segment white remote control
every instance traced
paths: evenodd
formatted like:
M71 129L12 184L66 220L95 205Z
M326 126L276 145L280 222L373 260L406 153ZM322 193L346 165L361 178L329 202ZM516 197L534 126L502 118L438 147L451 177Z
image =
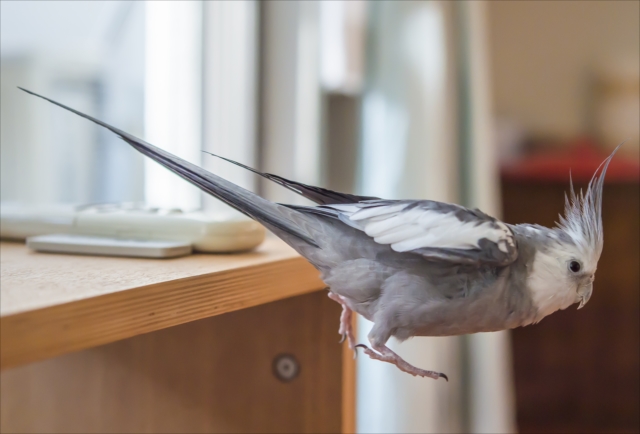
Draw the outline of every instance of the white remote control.
M179 209L159 209L136 204L58 205L52 206L16 205L3 203L0 209L0 238L23 239L37 235L62 234L98 236L122 240L148 240L188 242L196 251L207 252L231 252L248 250L257 246L264 240L265 230L261 225L247 217L197 212L184 212Z
M31 249L42 252L82 254L90 255L153 258L172 258L191 254L192 250L191 244L179 241L139 240L133 240L83 235L53 234L49 235L32 236L27 239L27 246Z

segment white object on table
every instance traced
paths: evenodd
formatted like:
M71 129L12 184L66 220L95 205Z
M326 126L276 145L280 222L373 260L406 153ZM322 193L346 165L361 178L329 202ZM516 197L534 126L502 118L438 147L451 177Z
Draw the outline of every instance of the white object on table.
M260 224L244 216L239 217L222 214L210 214L199 212L184 212L179 209L162 209L147 207L140 204L118 204L76 205L32 205L2 204L0 211L0 237L12 239L25 239L31 236L57 234L64 233L74 235L100 236L113 239L147 241L176 241L190 244L194 250L202 252L232 252L252 249L264 240L265 230Z
M63 234L53 234L36 236L27 238L27 246L31 249L42 252L116 256L155 258L170 258L188 255L193 251L190 243L178 241L140 240L131 240L94 236Z

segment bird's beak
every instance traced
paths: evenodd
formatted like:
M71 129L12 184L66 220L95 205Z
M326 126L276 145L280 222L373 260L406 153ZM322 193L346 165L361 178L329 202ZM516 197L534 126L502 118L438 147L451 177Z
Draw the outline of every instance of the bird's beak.
M593 290L593 283L591 282L579 288L578 293L579 298L580 296L580 302L578 308L579 309L586 305L590 298Z

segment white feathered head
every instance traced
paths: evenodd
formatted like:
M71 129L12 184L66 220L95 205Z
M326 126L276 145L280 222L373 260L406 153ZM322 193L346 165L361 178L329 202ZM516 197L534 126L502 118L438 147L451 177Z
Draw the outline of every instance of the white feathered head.
M619 144L609 157L600 164L589 183L585 194L580 190L579 195L575 193L572 182L571 182L569 195L565 195L565 216L560 215L559 229L569 235L578 248L596 264L602 252L603 246L602 203L603 185L608 166L613 157L622 144Z

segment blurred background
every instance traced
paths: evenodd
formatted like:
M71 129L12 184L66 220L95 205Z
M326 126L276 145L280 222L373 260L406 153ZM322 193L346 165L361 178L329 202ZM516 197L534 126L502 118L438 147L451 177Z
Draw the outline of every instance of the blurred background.
M127 145L86 121L18 91L17 85L33 90L88 113L277 201L300 202L298 196L199 152L208 150L260 169L300 181L339 190L389 198L435 199L476 207L513 223L553 224L562 208L571 170L576 185L584 187L600 162L623 140L627 140L608 171L603 208L606 241L591 302L584 310L558 312L538 325L508 332L448 338L419 338L391 347L415 365L448 372L450 383L410 378L389 365L358 358L357 429L361 432L637 432L640 428L640 336L639 307L640 3L624 1L489 2L405 1L242 1L238 2L2 1L0 5L1 115L1 198L3 202L110 202L143 201L153 205L228 212L225 207L131 150ZM364 340L371 324L361 319L358 332Z

